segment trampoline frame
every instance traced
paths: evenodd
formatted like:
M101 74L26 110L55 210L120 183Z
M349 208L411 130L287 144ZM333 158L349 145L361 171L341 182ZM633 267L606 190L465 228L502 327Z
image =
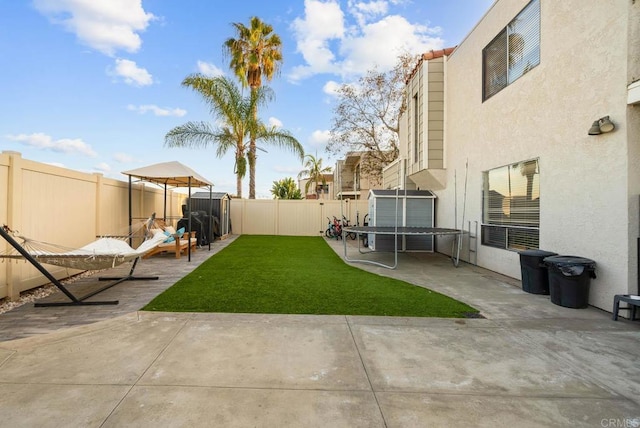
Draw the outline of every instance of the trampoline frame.
M439 236L454 235L455 237L453 244L451 259L455 267L458 267L460 258L460 251L462 243L462 238L466 231L459 229L440 228L428 227L408 227L388 226L384 227L368 226L350 226L342 229L342 236L344 251L344 257L345 261L371 264L389 269L395 269L398 264L398 237L410 235ZM360 245L360 235L365 233L369 234L390 235L394 236L394 264L387 264L372 260L362 259L350 259L347 254L346 233L357 233L358 250L360 254L366 254L375 251L362 252Z

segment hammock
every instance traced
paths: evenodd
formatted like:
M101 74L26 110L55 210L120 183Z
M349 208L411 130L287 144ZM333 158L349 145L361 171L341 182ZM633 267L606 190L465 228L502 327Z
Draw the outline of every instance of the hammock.
M42 249L45 244L20 236L16 236L22 240L21 246L38 262L67 268L83 270L98 270L112 268L121 264L135 259L142 256L164 241L168 237L161 231L156 233L150 238L144 241L138 248L134 249L120 239L108 237L100 238L78 249L65 249L60 246L61 252ZM0 254L0 258L16 259L25 257L20 254ZM49 248L50 244L46 244Z
M139 259L166 239L166 235L161 231L148 238L135 250L122 240L110 237L103 237L79 249L71 249L25 238L16 234L5 225L0 230L0 235L19 253L0 254L0 258L24 258L36 268L72 301L67 302L36 303L35 306L62 306L87 305L118 304L118 301L85 301L89 298L124 281L144 279L149 280L157 280L158 276L144 277L134 277L133 273ZM133 264L128 275L123 277L102 277L98 280L112 280L114 281L82 297L76 297L55 278L41 263L82 270L94 270L110 268L131 260L133 260ZM153 223L155 214L145 223L149 225ZM21 244L12 235L21 240Z

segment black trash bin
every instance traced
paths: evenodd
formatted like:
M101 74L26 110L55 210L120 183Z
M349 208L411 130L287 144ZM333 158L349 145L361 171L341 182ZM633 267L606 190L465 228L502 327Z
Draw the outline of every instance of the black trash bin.
M577 256L552 256L544 259L544 263L548 266L548 270L550 297L552 303L569 308L586 308L588 304L591 278L596 278L595 270L596 262L590 259Z
M532 249L519 252L521 269L522 283L522 289L528 293L549 295L549 284L547 267L543 262L546 257L554 256L558 254L556 253L542 250Z

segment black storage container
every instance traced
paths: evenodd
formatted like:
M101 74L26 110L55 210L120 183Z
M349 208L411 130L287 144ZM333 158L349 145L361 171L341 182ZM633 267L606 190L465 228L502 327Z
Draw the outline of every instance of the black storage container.
M191 211L196 212L204 211L201 214L209 215L210 212L213 215L209 222L209 226L205 225L205 228L212 243L216 237L225 237L232 233L231 226L231 221L230 208L231 198L229 194L222 192L196 192L192 195L191 204L192 202ZM185 203L187 205L188 199Z
M198 213L192 213L191 218L191 230L189 230L189 219L184 217L177 222L177 228L184 228L187 232L196 231L197 245L200 246L208 245L210 241L202 218L199 218L196 214Z
M522 283L522 289L528 293L549 295L549 283L547 266L543 262L546 257L554 256L558 254L556 253L542 250L532 249L519 252L521 269Z
M596 262L590 259L577 256L552 256L544 259L544 263L548 266L548 270L550 296L552 303L565 307L572 308L586 308L588 304L591 278L596 278L595 270L596 266Z

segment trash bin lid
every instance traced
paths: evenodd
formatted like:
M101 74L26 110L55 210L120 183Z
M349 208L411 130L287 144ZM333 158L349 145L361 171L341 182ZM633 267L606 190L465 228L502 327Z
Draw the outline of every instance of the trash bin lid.
M561 271L566 276L580 276L584 271L586 269L590 271L594 271L596 266L596 262L592 260L583 257L566 255L561 255L559 256L551 256L544 258L543 262L549 266L553 266Z
M525 250L517 252L521 255L536 257L545 257L554 256L558 254L557 253L538 249L528 249L530 250Z

